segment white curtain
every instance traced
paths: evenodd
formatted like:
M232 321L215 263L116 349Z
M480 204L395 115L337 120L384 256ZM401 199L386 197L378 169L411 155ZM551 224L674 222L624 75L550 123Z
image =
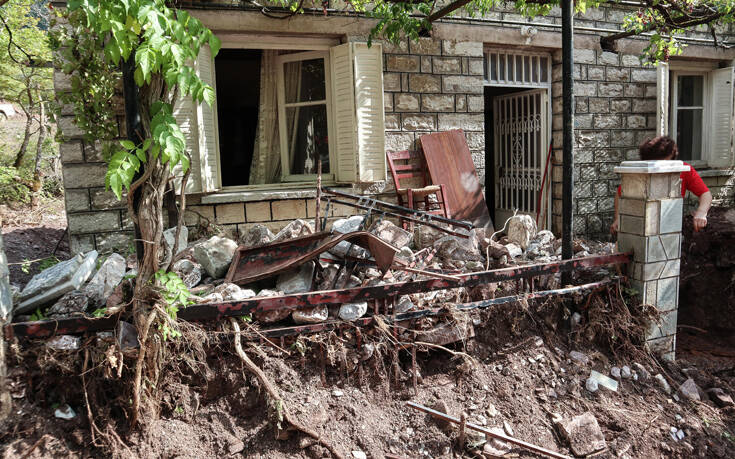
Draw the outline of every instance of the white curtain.
M301 83L302 61L296 61L285 64L284 72L285 90L286 102L301 102ZM289 147L289 153L288 157L291 162L290 167L291 174L296 169L295 166L297 159L296 150L299 123L300 107L286 108L286 124L290 130Z
M252 163L250 173L249 184L265 184L277 182L281 171L278 117L276 74L278 70L276 63L277 50L263 50L261 60L260 93L258 125L254 146Z

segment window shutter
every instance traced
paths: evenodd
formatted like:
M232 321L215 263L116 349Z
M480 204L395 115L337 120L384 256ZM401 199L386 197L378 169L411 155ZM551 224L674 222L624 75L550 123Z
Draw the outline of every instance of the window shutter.
M336 166L336 179L340 182L354 182L357 178L357 131L354 94L355 84L353 69L352 45L348 43L330 48L331 79L333 95L332 100L333 108L332 115L335 141L332 146L335 150Z
M337 180L341 182L373 182L386 180L384 103L383 86L382 47L379 43L368 47L366 43L349 43L330 48L330 59L332 71L334 132L337 166Z
M173 113L176 120L186 139L186 149L191 158L190 171L185 193L198 193L202 191L201 182L201 163L199 153L198 128L196 116L192 98L189 96L178 99L174 105ZM174 185L174 189L179 193L183 174L181 162L173 168L173 173L176 177Z
M363 182L374 182L386 180L385 132L382 52L382 46L376 43L370 47L365 43L353 43L355 83L355 94L359 174L358 181Z
M669 83L669 65L660 61L657 65L657 135L668 135L669 133L668 123L669 119L669 100L670 96Z
M729 167L732 163L733 116L733 66L721 69L713 70L711 74L712 88L711 133L707 160L710 167Z
M221 183L218 163L219 155L217 112L216 98L211 108L205 101L197 105L196 110L201 178L201 187L203 192L210 192L219 189ZM196 70L200 79L214 88L216 94L216 82L214 64L209 45L203 45L196 62Z

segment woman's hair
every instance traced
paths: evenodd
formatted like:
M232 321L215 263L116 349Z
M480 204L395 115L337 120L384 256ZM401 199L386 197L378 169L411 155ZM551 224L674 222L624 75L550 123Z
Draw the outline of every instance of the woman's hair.
M639 150L641 160L652 160L675 159L678 155L678 149L674 140L668 136L660 136L645 141L640 145Z

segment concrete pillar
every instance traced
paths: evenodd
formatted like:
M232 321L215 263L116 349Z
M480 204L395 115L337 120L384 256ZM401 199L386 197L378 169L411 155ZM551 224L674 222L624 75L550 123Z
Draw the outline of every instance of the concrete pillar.
M633 286L640 294L643 303L654 306L659 310L661 319L659 323L652 323L647 332L647 345L652 352L667 360L674 361L679 290L679 281L683 210L680 173L690 169L680 161L626 161L614 170L622 175L622 195L619 203L620 217L618 236L618 247L621 252L634 252L634 261L630 271Z

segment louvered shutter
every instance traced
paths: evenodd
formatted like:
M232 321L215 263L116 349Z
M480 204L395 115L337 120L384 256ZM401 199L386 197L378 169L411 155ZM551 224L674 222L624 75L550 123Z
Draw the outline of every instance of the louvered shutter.
M669 85L669 65L660 61L657 65L657 135L669 135L668 120L669 122L669 100L670 96Z
M708 165L714 167L729 167L732 163L733 115L733 67L729 67L711 71L712 90L711 131L709 147L707 158Z
M196 119L196 115L192 99L189 95L179 99L174 105L174 116L186 139L186 148L191 158L190 168L191 170L187 183L185 193L198 193L202 191L201 183L201 163L199 153L198 127ZM183 176L183 171L180 163L174 167L173 172L176 178L174 188L178 194L180 192L181 180Z
M217 108L216 99L211 108L206 102L199 103L196 108L198 136L202 191L209 192L217 190L221 183L218 163L219 157L218 129L217 120ZM216 82L214 64L209 45L204 45L201 49L196 64L196 70L200 79L214 88L216 93Z
M331 79L333 95L332 99L333 111L334 141L333 145L336 161L336 180L340 182L354 182L357 178L357 129L354 94L355 84L353 69L352 44L348 43L330 48Z
M374 182L386 180L385 131L383 81L382 48L381 44L374 44L370 47L365 43L353 43L355 86L355 94L359 174L358 181L363 182Z

